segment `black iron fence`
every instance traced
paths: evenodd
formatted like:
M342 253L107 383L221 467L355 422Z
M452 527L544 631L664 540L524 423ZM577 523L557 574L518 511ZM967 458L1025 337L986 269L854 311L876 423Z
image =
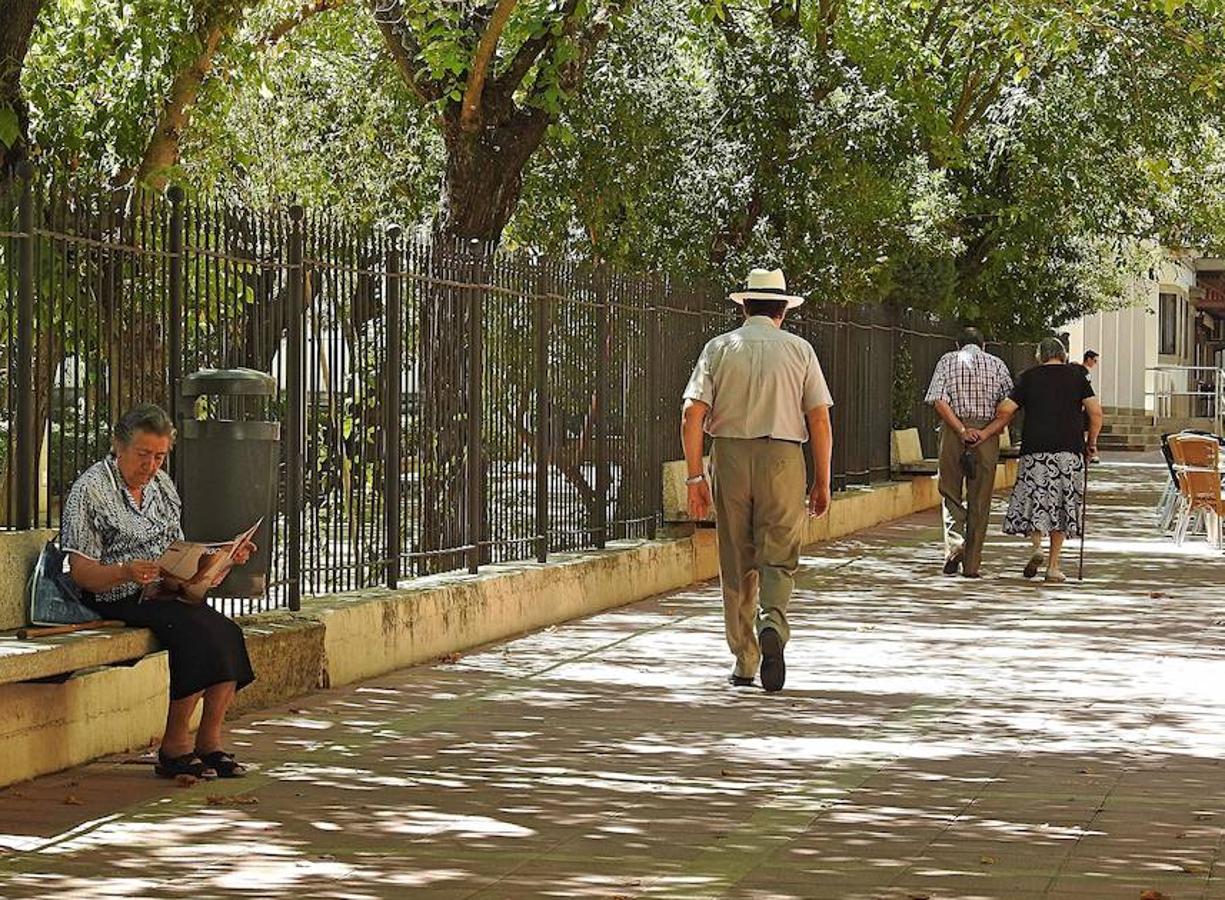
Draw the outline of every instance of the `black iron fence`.
M659 525L662 462L679 456L679 397L703 343L735 323L735 311L717 286L635 275L464 243L449 245L390 229L356 225L295 207L258 212L185 197L176 189L161 197L123 192L87 195L28 177L17 194L0 200L0 380L0 449L7 527L54 526L62 499L81 470L108 452L110 424L134 402L157 401L181 418L209 412L177 397L180 377L201 368L250 367L276 376L283 440L269 597L229 604L234 611L281 603L295 609L301 596L392 584L409 577L604 545L610 539L651 536ZM920 397L939 355L954 346L953 329L922 314L810 301L787 325L815 345L835 396L834 484L839 489L889 478L889 429L899 415L922 427L927 452L934 452L932 418ZM992 348L1014 364L1026 350Z

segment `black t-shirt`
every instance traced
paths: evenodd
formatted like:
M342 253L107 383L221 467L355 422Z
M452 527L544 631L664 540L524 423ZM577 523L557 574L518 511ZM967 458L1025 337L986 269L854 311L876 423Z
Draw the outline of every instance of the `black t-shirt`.
M1082 414L1082 400L1095 395L1084 367L1072 364L1045 364L1032 367L1018 377L1010 398L1025 410L1021 451L1022 455L1046 452L1070 452L1080 454L1084 452L1084 418Z

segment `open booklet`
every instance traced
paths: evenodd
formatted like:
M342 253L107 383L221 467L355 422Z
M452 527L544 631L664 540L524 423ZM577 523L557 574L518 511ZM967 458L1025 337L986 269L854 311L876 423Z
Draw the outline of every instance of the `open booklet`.
M146 586L143 594L144 598L176 595L189 602L202 603L207 592L221 581L235 564L234 557L239 548L250 541L262 523L262 518L229 542L207 543L176 541L171 544L157 561L161 571L161 579ZM176 590L168 591L165 579L173 579L181 584Z

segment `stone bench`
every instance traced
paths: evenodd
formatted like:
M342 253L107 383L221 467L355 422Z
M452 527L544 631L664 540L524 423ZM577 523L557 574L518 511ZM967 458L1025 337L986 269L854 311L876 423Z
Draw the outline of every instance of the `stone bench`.
M85 630L62 635L21 639L16 632L26 625L26 584L42 546L55 534L51 530L0 533L0 571L7 574L0 578L0 685L65 678L76 672L140 659L159 649L151 632L145 629L122 628Z
M891 472L902 475L935 475L938 470L938 460L934 458L924 458L920 434L918 428L891 431Z
M917 428L903 429L891 432L891 471L899 475L935 475L938 471L938 459L923 457L920 435ZM1009 429L1005 429L1000 435L1000 460L1018 459L1020 449L1012 445Z

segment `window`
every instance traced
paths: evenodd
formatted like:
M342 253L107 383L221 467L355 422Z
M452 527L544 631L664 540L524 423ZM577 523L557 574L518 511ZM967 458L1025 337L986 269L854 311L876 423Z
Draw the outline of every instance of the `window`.
M1175 294L1160 293L1159 298L1159 352L1163 355L1176 355L1178 351L1178 329L1179 297Z

